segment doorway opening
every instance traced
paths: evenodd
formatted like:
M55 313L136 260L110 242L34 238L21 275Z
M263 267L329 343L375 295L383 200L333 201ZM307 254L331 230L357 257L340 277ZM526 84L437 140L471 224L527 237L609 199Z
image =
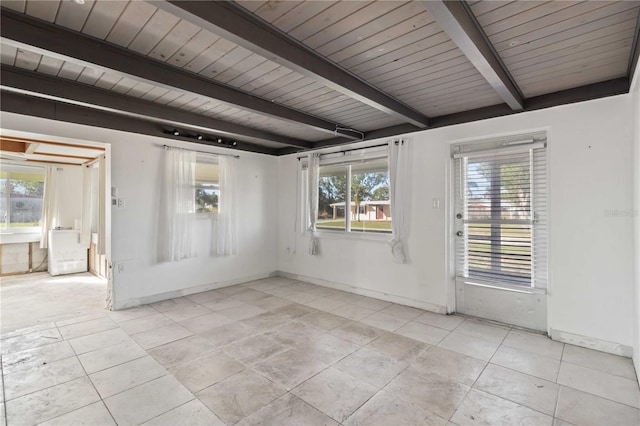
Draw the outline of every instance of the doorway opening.
M452 229L454 235L455 293L455 308L456 312L541 331L547 331L547 206L546 137L544 133L452 145L454 195Z
M93 284L102 282L103 289L107 294L107 309L112 299L109 266L111 233L110 216L110 144L72 139L5 129L0 129L0 199L0 274L5 282L19 282L24 285L31 280L45 284L58 282L79 283L84 277Z

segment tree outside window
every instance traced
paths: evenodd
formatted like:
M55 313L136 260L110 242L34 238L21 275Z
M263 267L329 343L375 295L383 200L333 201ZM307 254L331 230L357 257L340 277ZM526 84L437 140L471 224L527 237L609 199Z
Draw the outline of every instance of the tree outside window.
M208 155L199 155L197 159L195 170L196 180L195 197L196 213L217 213L220 193L219 186L218 165L212 157Z
M41 219L44 190L44 174L41 172L24 172L17 169L6 168L8 169L0 171L0 217L2 221L0 224L0 229L38 227Z
M388 162L386 158L381 158L348 164L321 166L319 183L318 218L317 228L329 230L347 230L347 221L351 232L391 232L391 218L389 198L389 183ZM345 205L345 200L350 200L349 205ZM350 181L350 189L346 186Z

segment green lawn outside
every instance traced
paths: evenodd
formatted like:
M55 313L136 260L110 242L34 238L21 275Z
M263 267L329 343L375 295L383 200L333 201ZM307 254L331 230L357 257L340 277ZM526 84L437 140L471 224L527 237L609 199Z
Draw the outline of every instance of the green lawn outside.
M351 231L367 231L369 230L374 231L391 232L391 221L351 221ZM317 224L317 229L345 229L345 220L337 220L335 221L321 222Z
M29 227L35 227L39 226L39 222L24 222L20 223L12 223L10 224L10 228ZM6 228L6 224L4 223L0 223L0 229L2 229Z
M531 225L520 225L502 224L500 235L503 240L499 247L492 247L491 242L485 238L491 235L491 224L468 224L466 231L468 240L469 260L469 267L475 269L493 270L490 260L483 254L497 250L503 256L500 262L502 271L508 274L522 274L526 275L530 273L531 263Z

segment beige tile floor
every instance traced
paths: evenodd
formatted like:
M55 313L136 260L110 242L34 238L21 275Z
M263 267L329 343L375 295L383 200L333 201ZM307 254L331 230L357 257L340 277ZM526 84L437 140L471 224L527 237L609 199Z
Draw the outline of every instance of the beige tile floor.
M2 324L1 356L2 378L2 421L10 426L39 424L56 425L84 424L99 425L339 425L435 425L500 424L565 425L569 424L640 425L640 393L631 360L552 341L542 336L458 316L445 316L284 278L272 278L116 312L102 310L105 283L85 274L54 279L43 273L26 278L3 279L1 290Z

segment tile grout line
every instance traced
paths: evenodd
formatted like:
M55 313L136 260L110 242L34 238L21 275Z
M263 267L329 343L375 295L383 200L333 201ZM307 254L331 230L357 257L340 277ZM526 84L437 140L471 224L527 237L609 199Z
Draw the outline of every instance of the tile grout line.
M558 395L556 399L556 405L555 403L553 418L556 419L557 417L560 397L560 393L562 389L562 385L559 385L558 394Z
M319 408L292 393L292 389L293 390L301 386L308 381L312 379L332 367L336 364L359 350L363 348L371 342L366 343L368 344L363 345L359 345L358 349L350 353L345 355L331 364L326 363L320 360L317 360L328 367L324 368L306 379L302 382L290 389L285 389L286 392L299 399L303 402L317 410L325 415L330 418L334 420L339 424L344 423L335 419L323 411ZM261 376L278 386L282 386L279 384L274 382L268 377L267 377L259 371L254 370L253 368L248 368L253 372ZM378 391L369 398L355 410L349 415L352 415L358 409L376 395L380 391ZM292 322L297 322L297 318L291 318ZM322 334L330 334L327 330ZM301 317L304 317L313 313L309 313ZM275 399L270 401L267 405L272 403ZM356 321L351 319L345 318L350 321ZM372 340L373 341L377 340L380 336ZM292 346L291 349L298 350ZM360 379L355 378L359 381ZM350 343L355 343L354 341ZM337 328L341 326L335 327ZM344 373L348 375L350 374ZM281 397L275 398L277 399ZM247 417L249 416L245 416L245 418Z
M179 405L157 415L138 424L143 424L158 418L169 412L184 406L196 400L200 402L210 411L216 416L216 417L221 418L211 410L203 403L199 400L195 394L195 393L191 392L194 398Z
M599 398L639 410L639 408L629 405L623 402L618 401L605 397L591 393L581 389L575 388L571 386L557 383L557 376L556 381L552 381L548 380L526 373L507 367L502 366L498 364L493 364L505 369L530 377L540 380L544 380L559 385L558 394L556 398L556 403L553 416L554 418L557 411L557 407L559 402L559 396L561 387L565 387L573 389L587 394ZM509 399L503 396L497 395L485 390L479 389L480 390L494 396L498 397L525 407L535 411L539 412L548 416L549 415L538 410ZM571 363L566 361L562 361L562 357L566 344L563 343L563 353L560 362L565 362L572 365L575 365L595 371L601 372L606 374L610 374L592 368L586 367L576 364ZM498 350L503 344L505 338L506 340L506 335L502 343L498 346ZM524 352L531 353L530 351L521 350ZM488 366L491 362L491 360L487 364ZM625 378L611 374L612 375L618 377ZM495 356L495 352L494 354L491 359ZM558 373L559 374L559 368ZM475 381L474 384L475 387Z
M405 371L411 366L413 362L409 363L390 380L386 384L380 388L372 395L350 413L350 414L345 420L345 421L349 419L361 408L367 403L384 390L388 385ZM429 347L424 350L418 355L417 354L416 359L424 353L429 351L435 345L429 345ZM359 350L363 349L371 343L380 338L382 335L377 338L363 346ZM342 372L352 377L348 372ZM345 422L338 422L342 425ZM437 414L432 412L434 415L438 416ZM386 356L388 355L382 354L380 354ZM355 379L362 380L357 378Z
M78 355L72 345L69 344L74 354L74 356L85 374L85 376L93 388L99 398L99 400L104 406L116 425L118 424L108 408L94 384L90 378L78 356ZM77 408L50 419L44 420L49 421L61 417L70 413L86 407L95 403L97 401L94 401L82 407ZM57 324L55 322L56 328L62 337L62 341L67 341L61 333ZM73 381L78 379L72 379ZM69 383L69 381L64 383Z
M554 408L554 414L550 416L554 419L557 417L555 416L559 400L560 386L557 382L553 382L533 375L515 370L508 367L505 367L498 364L493 364L502 368L536 379L540 380L544 380L558 385L558 393L556 397ZM499 395L496 395L486 390L478 389L479 390L519 405L548 416L550 415L539 410L520 403ZM504 343L504 341L513 328L510 328L509 333L505 336L503 340L498 347L498 350ZM487 365L491 364L491 361L495 355L495 352L491 359ZM563 343L563 352L565 347ZM528 351L522 351L528 353Z
M579 389L569 385L560 384L558 383L559 386L572 389L586 394L591 396L621 405L640 411L640 408L630 405L624 402L622 402L615 400L583 390L584 389Z
M1 384L2 388L2 401L4 412L4 426L8 426L8 417L6 399L6 393L4 380L5 370L2 365L2 355L0 355L0 374L2 382Z
M370 342L364 345L358 345L357 349L351 353L346 355L338 360L330 364L327 364L327 367L310 377L289 391L285 389L285 393L279 397L272 400L264 406L271 404L276 400L281 397L288 394L298 399L303 402L303 403L330 417L325 413L321 410L318 409L309 403L293 394L292 391L305 383L309 380L328 369L333 367L344 359L350 356L354 353L367 347L371 343L379 339L382 336L378 336ZM452 418L458 410L463 401L467 398L469 393L470 393L471 389L475 389L482 392L486 392L489 395L493 395L492 393L481 389L475 388L477 382L482 375L486 370L487 366L490 364L495 365L499 365L491 362L495 357L498 350L502 347L511 347L507 345L506 346L505 341L508 335L514 330L521 331L521 330L516 328L510 327L504 327L509 329L508 330L507 334L503 337L501 341L498 345L496 350L490 358L486 363L484 367L474 382L469 388L470 389L466 393L462 399L460 404L456 408L450 418ZM344 423L366 404L388 386L388 384L404 371L415 363L415 358L414 361L407 364L407 366L401 370L398 374L383 386L380 388L370 397L351 412L349 416L346 418L344 422L337 422L341 424ZM286 299L282 299L288 301L292 304L297 305L306 306L314 310L313 313L312 311L300 318L303 318L316 312L324 312L328 314L337 315L332 313L331 311L318 310L302 303L297 302ZM520 371L514 370L508 367L504 367L500 366L500 367L526 376L530 376L538 380L547 380L542 378L526 373ZM579 389L576 390L583 392L587 394L592 395L598 398L602 398L604 400L608 400L626 406L626 404L616 401L610 400L601 396L592 394ZM443 329L450 334L459 327L467 321L464 318L460 323L456 325L453 330ZM555 419L555 413L556 415L559 403L559 391L556 398L556 402L554 410L553 418ZM200 399L192 393L195 399L191 399L188 401L181 404L177 407L175 407L169 411L182 406L196 399L200 402ZM262 331L254 336L252 335L240 340L241 341L257 336L265 335L266 331ZM563 358L565 351L566 347L563 343L562 352L560 358L560 363L564 363ZM348 321L352 321L356 323L365 324L361 322L363 320L354 320L350 318L346 317L341 317ZM153 308L156 312L170 319L175 323L179 324L179 322L170 318L165 315L165 312L160 312ZM557 383L557 379L559 375L560 370L558 368L558 372L556 375L556 379L554 383L560 386L559 390L564 386ZM300 322L298 318L289 318L289 323ZM245 365L245 369L242 371L251 371L255 372L251 367L243 363ZM8 424L8 420L6 417L6 398L4 398L5 410L5 424ZM431 345L426 349L420 353L425 353L435 346L437 347L437 345ZM365 319L372 315L386 309L386 307L380 309L372 314L364 318ZM599 370L588 367L584 367L579 364L574 364L590 370L599 371ZM547 415L549 414L543 413L538 410L524 406L525 407L533 411L539 412L542 414ZM389 333L395 334L395 331L383 330L384 334ZM142 348L146 355L144 356L151 356L147 349ZM200 306L204 306L199 303L193 301L189 299L192 304ZM326 330L318 329L322 332L330 335L330 330ZM496 398L503 399L508 401L510 400L501 396L495 395ZM2 370L3 390L4 392L4 370ZM85 367L81 364L83 369L86 376L90 376L87 373ZM242 302L248 305L257 306L250 302ZM523 405L514 401L509 401L522 407ZM260 375L270 382L275 383L267 377ZM166 412L159 414L152 418L156 418L166 413ZM167 344L189 338L187 337L172 342L168 342ZM226 353L223 348L218 348L222 353ZM232 323L239 323L243 320L238 320L236 321L232 321ZM238 342L234 342L224 346L227 347ZM167 368L164 369L166 370L169 376L173 374L169 372ZM115 321L118 328L120 326L120 322ZM75 354L75 349L74 351L75 356L79 361L79 355ZM75 324L80 324L87 321L91 321L92 320L87 320ZM255 412L245 416L245 418L250 416L254 414ZM69 413L66 413L56 417L55 418L63 416ZM283 298L279 296L272 295L270 296L281 298ZM79 408L77 408L69 412L77 411ZM101 402L104 404L104 400L100 397ZM469 333L469 335L476 337L476 335ZM109 410L108 411L113 419L113 416ZM274 313L273 312L267 309L267 313L268 312ZM257 289L252 289L256 291L262 291ZM233 298L233 296L229 296L226 298ZM211 410L207 407L211 411L217 416L217 414ZM339 324L336 328L342 327ZM230 355L226 355L232 358L235 358ZM433 326L431 327L441 328L437 326ZM96 404L94 402L87 405ZM407 322L415 321L415 317L413 320ZM193 335L199 335L197 332ZM298 349L293 347L289 347L293 349ZM275 356L279 354L274 354L271 356ZM350 376L349 372L344 374L346 374ZM309 325L309 327L316 328L310 325ZM494 324L486 324L491 326ZM518 348L514 348L514 349L522 350ZM635 408L637 411L637 408L629 406L632 408ZM66 340L63 336L63 341ZM573 363L566 362L569 364L573 364ZM622 376L619 376L618 377L626 378ZM275 384L279 387L281 385ZM568 387L573 389L570 385ZM131 320L137 319L136 317ZM274 328L277 329L281 326ZM55 327L58 327L57 323ZM158 378L150 380L156 380ZM259 411L261 408L255 411ZM313 291L312 289L308 291ZM268 294L270 293L262 292ZM202 315L207 315L206 313ZM430 325L429 323L425 325ZM98 393L99 397L101 395ZM211 386L208 386L206 389ZM134 387L129 389L136 388ZM125 363L121 363L120 365ZM90 377L88 377L90 381ZM212 386L216 384L212 384ZM93 387L95 388L95 384ZM136 385L136 387L138 386L140 385ZM125 362L131 362L127 361ZM104 370L99 371L105 371ZM321 297L322 298L325 296ZM395 317L398 318L400 317ZM462 318L464 317L459 317ZM283 326L285 325L280 325ZM100 332L95 332L98 333ZM114 345L109 345L112 346ZM527 352L529 351L524 351ZM1 361L1 356L0 359ZM108 367L111 368L113 367ZM607 372L602 372L605 373ZM606 373L609 374L611 373ZM93 381L92 384L93 386ZM147 383L149 382L144 382Z
M96 392L100 400L113 420L115 425L118 424L106 403L105 400L97 389L90 376L86 371L83 364L79 359L76 353L76 357L86 375L87 378ZM166 374L143 382L122 391L109 396L108 398L118 395L135 388L148 383L154 380L170 375L175 378L172 373L169 372L168 369L163 366L161 366L165 371ZM104 371L114 367L120 366L132 361L135 361L144 357L147 356L153 359L157 362L153 356L149 354L148 350L141 346L136 342L129 336L130 339L136 344L141 347L141 348L146 354L146 355L112 366L99 371ZM191 401L196 398L195 394L189 390L189 391L193 396L194 398L180 405L183 405ZM172 410L173 408L159 414L152 418L158 417ZM110 347L119 346L117 345L110 345L106 347L98 349L97 350L105 349ZM119 323L116 323L119 329L123 331L119 325ZM60 415L56 417L56 418L66 414L69 414L67 413ZM95 402L87 404L87 406L95 403ZM94 374L98 372L98 371L91 373ZM151 420L152 419L148 419L144 422ZM77 409L84 408L85 407L81 407ZM75 354L75 349L71 348L73 349ZM78 409L70 411L72 412ZM90 353L96 351L91 351Z
M478 375L471 386L470 385L468 390L465 395L462 399L461 402L456 408L451 415L447 420L450 421L454 417L460 406L467 398L472 389L476 389L475 386L477 382L484 372L489 364L491 363L491 360L502 344L510 332L511 332L512 328L509 328L507 333L504 336L489 360L487 360L485 365L482 370ZM459 324L457 328L463 323L467 321L467 319ZM474 358L476 357L471 357Z

